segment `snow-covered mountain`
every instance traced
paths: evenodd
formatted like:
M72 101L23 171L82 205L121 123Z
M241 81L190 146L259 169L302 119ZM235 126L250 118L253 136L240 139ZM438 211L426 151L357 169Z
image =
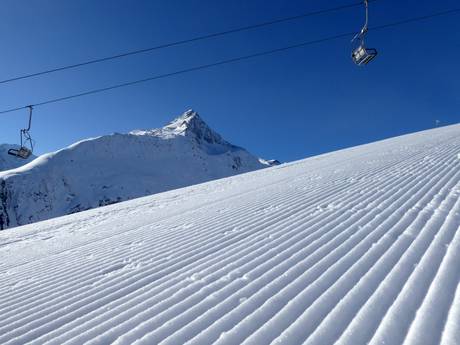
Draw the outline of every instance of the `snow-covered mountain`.
M128 134L115 134L82 141L62 150L41 156L25 166L0 174L0 229L26 224L139 197L255 170L272 165L252 155L245 150L227 142L218 134L208 127L196 112L190 110L163 128L146 131L134 131Z
M17 145L4 144L0 144L0 172L3 171L17 168L26 164L30 162L36 158L33 154L27 159L26 160L15 157L8 154L8 150L12 148L15 149L19 149L19 146Z
M306 345L459 345L460 338L460 124L386 140L275 167L155 195L0 232L0 344L112 344L263 345L267 344Z

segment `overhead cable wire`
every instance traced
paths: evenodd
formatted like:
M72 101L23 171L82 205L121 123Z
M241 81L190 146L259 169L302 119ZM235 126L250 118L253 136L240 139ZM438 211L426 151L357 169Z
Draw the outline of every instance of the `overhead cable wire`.
M106 57L94 59L79 63L64 66L33 73L27 74L6 79L0 80L0 84L4 84L25 79L32 78L44 75L67 70L74 69L85 66L118 59L130 56L141 54L172 47L209 39L227 35L269 26L286 22L298 20L309 17L343 10L359 6L362 6L362 1L336 7L309 12L294 16L287 17L264 22L242 27L195 37L188 39L176 41L142 49L130 51Z
M353 36L356 32L348 32L320 39L308 41L293 45L238 57L207 64L200 65L168 73L157 75L142 79L118 84L102 88L95 89L67 96L51 99L33 104L7 109L0 111L0 114L3 114L25 109L30 106L36 107L68 100L121 88L178 75L200 70L208 69L214 67L233 63L272 54L289 50L335 40L342 38ZM460 14L460 8L457 8L435 13L434 14L411 18L395 22L372 27L368 30L380 30L407 24L426 20L437 17L453 14Z

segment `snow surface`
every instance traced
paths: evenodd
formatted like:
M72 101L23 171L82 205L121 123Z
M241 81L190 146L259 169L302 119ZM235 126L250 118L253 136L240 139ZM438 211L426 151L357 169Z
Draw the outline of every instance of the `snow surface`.
M0 233L0 343L5 344L287 344L443 344L460 345L460 124L392 139L311 158L305 160L121 203L6 231Z
M135 131L128 134L116 134L85 140L54 153L43 155L32 162L20 168L0 173L0 230L69 214L131 199L268 167L274 164L255 157L245 150L227 142L217 133L210 129L197 113L191 109L163 128L146 131Z
M8 150L13 148L15 149L19 149L19 146L17 145L4 144L0 144L0 172L8 170L17 168L26 164L37 158L33 155L27 159L21 159L8 154Z

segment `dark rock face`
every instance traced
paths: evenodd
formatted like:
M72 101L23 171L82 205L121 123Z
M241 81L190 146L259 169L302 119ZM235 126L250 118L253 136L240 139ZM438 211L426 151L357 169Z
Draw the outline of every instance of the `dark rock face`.
M1 182L0 180L0 230L3 230L9 227L10 223L9 216L7 210L8 192L6 186L6 182L2 180Z

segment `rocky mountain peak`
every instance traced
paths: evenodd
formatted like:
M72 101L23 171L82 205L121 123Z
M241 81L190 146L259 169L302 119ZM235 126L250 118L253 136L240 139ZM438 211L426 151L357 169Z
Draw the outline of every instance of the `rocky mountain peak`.
M199 141L204 141L210 144L216 143L221 144L229 144L223 140L221 136L210 128L202 119L196 111L190 109L164 127L165 130L171 131L175 133L175 134L190 135L194 137Z

